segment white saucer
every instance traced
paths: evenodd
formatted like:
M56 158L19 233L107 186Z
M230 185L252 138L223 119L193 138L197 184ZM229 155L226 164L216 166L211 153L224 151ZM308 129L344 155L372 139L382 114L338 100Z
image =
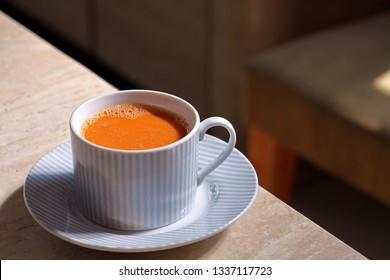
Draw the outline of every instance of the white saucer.
M24 188L24 197L28 210L36 221L44 228L59 238L84 247L100 250L123 252L141 252L167 249L181 246L202 240L218 233L225 229L240 218L248 209L255 199L258 186L257 176L251 164L236 148L226 161L210 174L205 181L199 188L197 194L195 209L184 218L173 224L157 229L142 231L126 231L107 228L92 222L84 217L78 210L74 203L71 195L72 179L73 173L71 147L70 143L66 142L42 157L32 168L26 180ZM227 143L207 134L205 140L200 143L199 159L201 168L217 156Z

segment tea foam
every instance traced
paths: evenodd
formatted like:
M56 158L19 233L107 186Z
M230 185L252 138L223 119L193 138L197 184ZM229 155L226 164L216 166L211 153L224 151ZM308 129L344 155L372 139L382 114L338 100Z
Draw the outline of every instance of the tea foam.
M166 110L155 106L150 106L143 104L139 104L128 103L124 104L118 104L102 110L92 116L85 121L81 129L83 135L87 126L93 124L95 121L104 116L115 117L125 117L130 119L134 119L140 117L144 115L161 113L168 114L174 117L175 121L182 126L188 131L188 125L186 121L181 117Z

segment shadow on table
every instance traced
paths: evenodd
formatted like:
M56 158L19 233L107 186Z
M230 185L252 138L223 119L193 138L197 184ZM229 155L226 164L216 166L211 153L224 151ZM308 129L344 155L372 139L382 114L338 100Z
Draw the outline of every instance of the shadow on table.
M21 187L5 200L0 210L0 259L102 259L199 259L213 249L225 237L223 232L203 241L177 248L167 250L143 253L119 253L99 251L77 246L62 240L56 237L44 229L32 218L25 205L23 195L23 187Z

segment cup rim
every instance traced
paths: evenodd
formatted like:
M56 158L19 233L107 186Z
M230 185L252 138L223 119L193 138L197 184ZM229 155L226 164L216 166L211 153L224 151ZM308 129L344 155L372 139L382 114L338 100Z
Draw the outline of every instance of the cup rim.
M195 108L188 102L182 98L171 94L159 91L152 90L136 89L130 90L120 90L108 93L103 94L89 99L83 102L76 107L73 111L70 116L69 123L70 130L72 135L80 140L86 144L98 149L104 150L109 152L130 154L151 153L159 152L173 149L173 148L178 146L190 139L191 139L198 130L200 122L199 114ZM111 148L99 145L87 140L81 136L74 124L77 112L81 107L86 105L86 104L95 102L100 99L105 98L108 96L125 94L130 92L141 92L149 94L154 94L163 95L170 98L174 99L182 103L191 109L195 116L195 121L194 125L190 131L182 138L170 144L154 148L138 150L126 150Z

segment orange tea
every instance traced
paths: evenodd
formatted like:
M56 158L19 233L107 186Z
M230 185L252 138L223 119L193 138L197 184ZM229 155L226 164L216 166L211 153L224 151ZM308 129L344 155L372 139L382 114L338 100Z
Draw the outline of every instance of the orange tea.
M155 148L170 144L184 137L187 133L188 126L185 120L180 116L174 113L158 107L144 104L119 104L103 110L97 113L85 121L82 126L81 131L82 136L87 140L99 145L110 148L126 150L139 150Z

